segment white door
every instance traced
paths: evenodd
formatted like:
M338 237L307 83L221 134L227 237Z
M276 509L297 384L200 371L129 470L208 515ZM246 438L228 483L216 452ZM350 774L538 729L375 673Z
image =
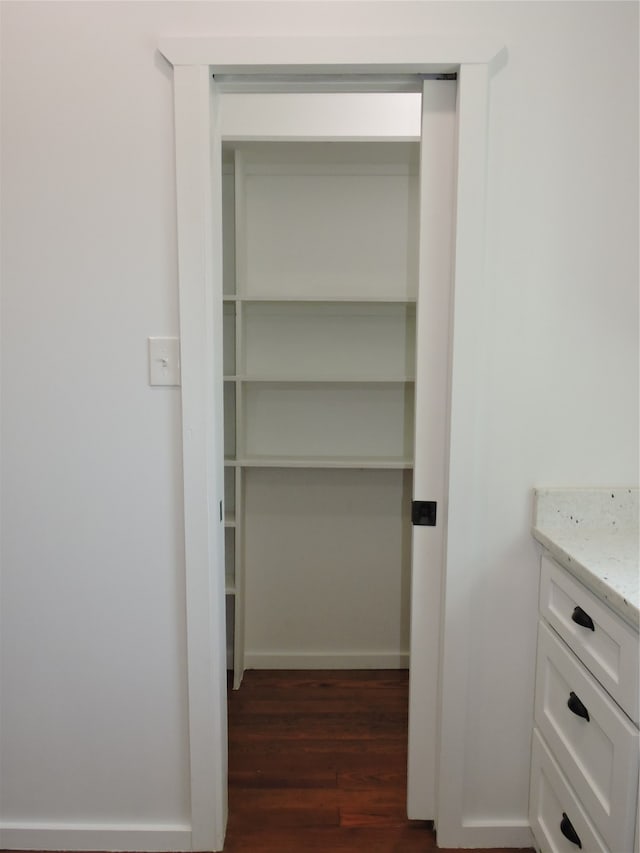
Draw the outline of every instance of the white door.
M420 178L420 203L419 278L416 329L416 383L414 449L412 566L409 725L408 813L411 819L433 820L436 815L436 748L438 733L440 637L446 517L446 493L448 452L450 316L452 271L456 96L456 81L426 80L423 85Z

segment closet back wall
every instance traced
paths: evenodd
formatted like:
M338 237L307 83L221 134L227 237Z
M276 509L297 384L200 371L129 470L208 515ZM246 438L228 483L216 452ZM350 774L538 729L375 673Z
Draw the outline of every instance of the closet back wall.
M249 472L245 493L247 524L246 668L393 668L408 667L410 555L410 523L407 508L411 500L410 473L374 470L362 471L314 469L257 469Z
M408 666L411 541L410 513L413 449L417 272L418 144L402 142L334 142L279 142L227 145L223 156L224 208L225 465L235 479L228 478L225 502L235 509L226 529L228 593L235 598L234 624L229 626L229 647L234 646L234 684L238 687L244 668L382 668Z

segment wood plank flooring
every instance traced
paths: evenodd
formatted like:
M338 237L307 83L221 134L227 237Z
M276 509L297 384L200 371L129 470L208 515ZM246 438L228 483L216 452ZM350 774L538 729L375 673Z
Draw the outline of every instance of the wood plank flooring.
M406 820L406 786L408 675L406 671L298 672L248 671L238 692L229 690L229 818L224 853L301 853L305 851L368 851L372 853L419 853L438 849L431 824Z

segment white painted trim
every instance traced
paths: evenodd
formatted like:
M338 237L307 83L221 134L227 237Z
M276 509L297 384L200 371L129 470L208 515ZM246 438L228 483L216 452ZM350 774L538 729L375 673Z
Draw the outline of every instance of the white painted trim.
M218 512L224 489L222 425L215 416L222 408L222 335L222 252L214 255L212 234L221 232L221 152L217 144L218 168L211 168L212 144L215 116L210 73L207 65L174 69L177 182L178 260L182 386L182 416L187 620L187 651L191 784L192 844L194 850L222 850L226 823L227 787L226 666L224 546L224 528ZM220 185L214 188L214 177Z
M175 66L176 153L178 174L178 214L182 356L183 425L188 644L189 712L192 795L192 847L199 850L221 850L226 816L226 742L223 542L215 519L223 488L221 423L216 423L215 395L223 357L215 349L217 326L212 278L212 238L218 224L213 200L211 163L204 150L208 142L210 104L207 100L210 70L227 73L428 73L447 69L459 71L457 211L456 231L448 531L442 638L441 728L437 814L439 841L445 846L500 845L504 836L500 824L464 825L464 749L459 740L465 729L468 652L468 618L474 579L483 568L484 550L478 518L484 502L468 486L479 478L468 475L484 463L475 445L473 428L477 406L474 380L485 347L477 328L478 306L483 297L484 223L489 68L505 53L496 41L476 38L447 39L431 36L410 38L182 38L161 40L161 51Z
M472 487L483 480L479 475L486 454L476 444L477 391L485 344L479 322L484 297L485 211L489 68L481 65L462 65L458 77L458 127L455 231L450 438L446 558L443 594L442 621L440 746L436 821L439 844L445 848L479 844L479 834L464 828L465 790L465 749L460 735L466 731L469 710L467 697L472 595L475 580L482 572L484 553L482 536L485 501ZM485 831L488 846L496 846L500 841Z
M453 72L462 64L489 64L501 52L503 43L493 37L429 35L387 37L386 38L359 36L305 36L289 37L267 36L237 37L172 37L159 39L159 50L172 65L209 65L214 74L361 74L403 74Z
M526 849L535 847L533 834L527 818L513 820L507 819L492 818L484 820L465 820L458 834L459 840L456 844L462 848L522 848ZM438 845L446 848L450 845L438 830L436 834Z
M180 825L161 825L109 824L3 823L0 827L0 849L23 850L63 850L76 851L97 850L122 851L143 850L152 853L156 851L191 851L191 827Z
M337 669L407 669L409 665L409 654L401 652L340 652L336 653L312 652L246 652L245 657L245 668L250 669L285 669L298 670Z

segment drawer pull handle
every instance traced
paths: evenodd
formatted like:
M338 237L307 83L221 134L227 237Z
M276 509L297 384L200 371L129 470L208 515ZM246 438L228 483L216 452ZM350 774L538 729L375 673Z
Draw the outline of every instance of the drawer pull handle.
M568 708L576 715L583 718L588 722L590 721L590 717L588 711L577 695L572 691L567 703Z
M569 841L578 846L578 848L582 849L581 841L566 813L563 813L560 829L562 833Z
M592 631L595 631L595 627L592 619L580 606L576 606L571 617L575 623Z

